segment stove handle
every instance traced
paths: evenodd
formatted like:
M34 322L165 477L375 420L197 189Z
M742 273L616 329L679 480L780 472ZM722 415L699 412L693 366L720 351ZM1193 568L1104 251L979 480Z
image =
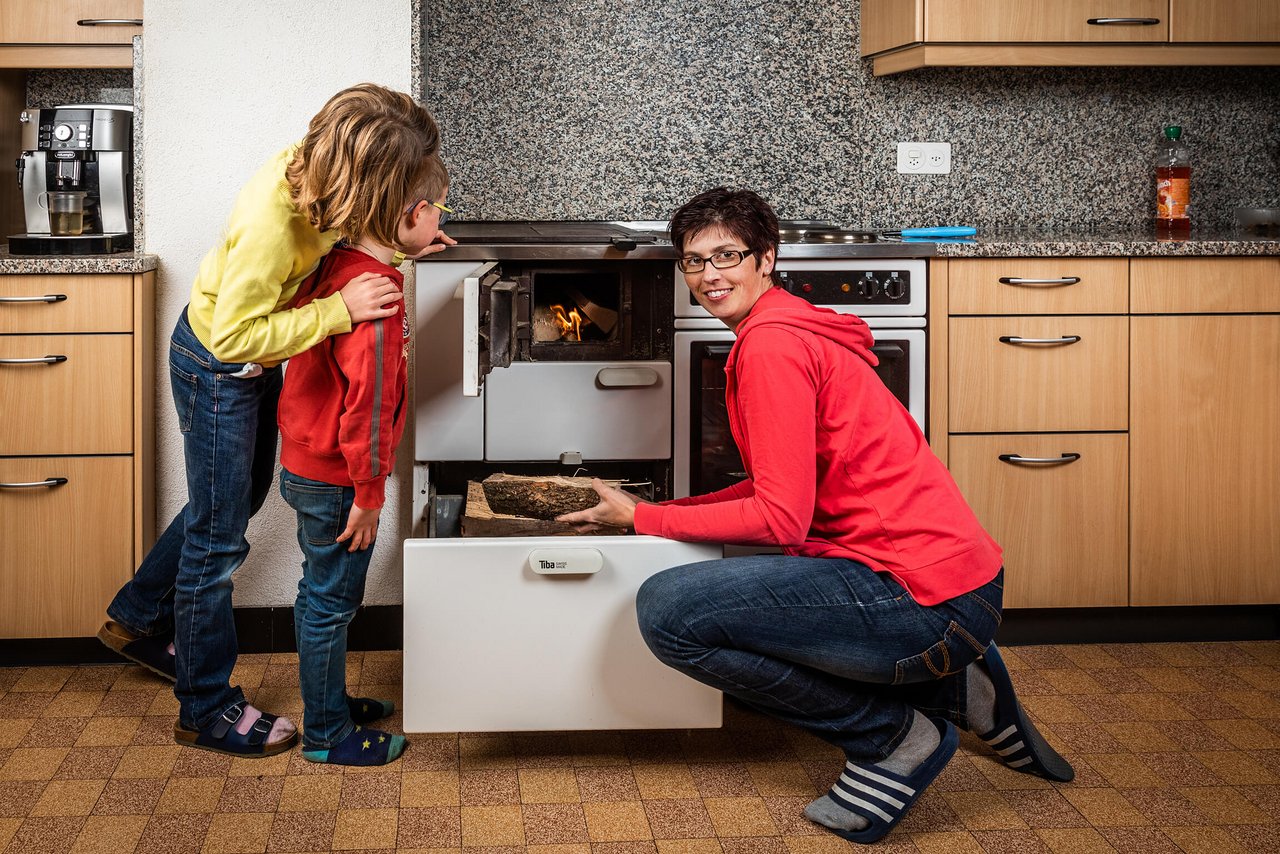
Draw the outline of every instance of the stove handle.
M597 387L602 388L639 388L656 386L660 381L660 376L654 369L646 367L606 367L599 370L595 378Z

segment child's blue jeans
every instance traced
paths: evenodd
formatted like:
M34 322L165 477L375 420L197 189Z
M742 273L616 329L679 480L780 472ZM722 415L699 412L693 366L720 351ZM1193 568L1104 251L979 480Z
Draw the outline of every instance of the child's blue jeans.
M233 705L245 699L240 687L228 684L238 651L232 606L232 575L250 551L245 535L249 519L263 503L272 481L277 441L277 405L282 385L282 371L277 366L252 377L234 377L245 365L220 362L198 341L183 310L173 331L169 350L170 384L183 438L188 500L108 608L108 615L135 633L147 635L174 633L180 723L188 729L203 729Z
M297 537L303 553L303 571L294 608L294 624L299 656L301 694L304 704L303 749L320 750L332 748L350 734L354 727L346 700L347 628L363 599L367 574L373 547L349 553L347 542L340 543L335 540L345 528L354 499L354 488L309 480L282 469L280 489L285 501L298 513Z

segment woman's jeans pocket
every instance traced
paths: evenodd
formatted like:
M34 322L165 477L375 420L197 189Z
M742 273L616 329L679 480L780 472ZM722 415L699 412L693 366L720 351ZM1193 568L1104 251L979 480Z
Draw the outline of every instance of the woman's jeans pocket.
M281 484L282 497L296 511L301 535L312 545L333 545L344 527L343 511L344 487L301 478L288 472L282 473Z
M896 664L893 684L898 685L931 681L960 672L979 656L986 648L986 644L975 638L953 619L945 630L942 639L917 655L899 660Z
M192 426L198 391L199 378L196 374L188 372L177 365L171 356L170 363L170 372L171 388L180 431L184 434L190 433Z

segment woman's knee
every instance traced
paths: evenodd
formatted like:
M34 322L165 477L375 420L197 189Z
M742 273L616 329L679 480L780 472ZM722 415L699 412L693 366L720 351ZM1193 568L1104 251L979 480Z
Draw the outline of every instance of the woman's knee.
M697 565L685 565L665 570L652 576L643 583L637 593L636 602L637 619L642 636L655 655L664 660L677 657L677 648L692 641L690 625L698 616L697 604L703 598L695 594L691 581Z

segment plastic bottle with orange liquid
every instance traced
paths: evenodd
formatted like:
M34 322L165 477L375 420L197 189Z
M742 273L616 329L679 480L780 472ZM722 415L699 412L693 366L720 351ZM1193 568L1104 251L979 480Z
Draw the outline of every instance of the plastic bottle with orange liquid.
M1177 126L1169 126L1164 129L1160 142L1156 163L1156 193L1157 209L1155 223L1157 234L1187 235L1190 230L1190 199L1189 195L1191 169L1189 148L1181 138L1183 130Z

